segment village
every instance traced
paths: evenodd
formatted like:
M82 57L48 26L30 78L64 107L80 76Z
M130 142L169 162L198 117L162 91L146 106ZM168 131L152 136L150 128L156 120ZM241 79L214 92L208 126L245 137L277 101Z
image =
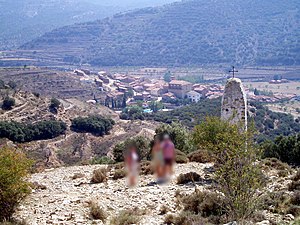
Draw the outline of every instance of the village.
M94 103L99 103L113 109L117 112L121 112L125 107L137 105L143 108L144 113L151 113L154 111L168 111L190 103L196 103L204 99L212 99L221 97L224 90L224 82L220 81L206 81L199 83L192 83L182 79L182 77L173 75L166 70L161 71L153 70L146 68L142 72L133 74L111 73L107 71L102 71L95 73L88 70L77 69L73 72L77 74L82 82L91 82L95 84L97 89L105 93L105 98L95 96L87 102ZM276 91L278 85L287 85L290 81L286 79L280 79L276 80L269 80L266 85L255 85L260 83L255 83L245 82L244 87L248 100L266 103L275 103L283 101L292 100L300 101L299 94L295 93L291 90L286 92ZM274 91L270 90L274 86Z

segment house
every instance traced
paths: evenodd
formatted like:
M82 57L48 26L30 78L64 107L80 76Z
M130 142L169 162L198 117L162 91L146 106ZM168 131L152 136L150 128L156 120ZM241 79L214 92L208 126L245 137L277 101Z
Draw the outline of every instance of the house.
M185 98L185 97L187 93L188 92L192 90L192 83L186 81L180 80L172 80L169 84L168 91L174 94L177 98L181 98L181 99Z
M196 102L200 101L200 100L202 96L201 94L195 91L190 91L188 92L187 93L187 98L191 100L192 102Z

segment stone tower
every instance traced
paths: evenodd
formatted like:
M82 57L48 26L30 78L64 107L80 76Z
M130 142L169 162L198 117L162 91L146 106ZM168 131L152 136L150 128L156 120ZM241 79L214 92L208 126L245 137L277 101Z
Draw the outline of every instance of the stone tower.
M227 80L222 100L221 117L221 119L231 121L229 122L237 124L235 123L241 122L245 124L245 128L247 128L247 100L246 96L241 80L237 78L231 78Z

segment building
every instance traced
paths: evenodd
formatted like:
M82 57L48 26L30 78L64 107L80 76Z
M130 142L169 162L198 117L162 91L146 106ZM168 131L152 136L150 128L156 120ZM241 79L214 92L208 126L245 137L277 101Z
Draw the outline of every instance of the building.
M187 93L187 98L191 100L192 102L196 102L200 101L200 100L202 96L201 94L195 91L190 91L188 92Z
M181 80L173 80L169 83L168 90L168 91L174 94L177 98L181 98L182 99L186 97L186 94L192 90L193 85L189 82Z

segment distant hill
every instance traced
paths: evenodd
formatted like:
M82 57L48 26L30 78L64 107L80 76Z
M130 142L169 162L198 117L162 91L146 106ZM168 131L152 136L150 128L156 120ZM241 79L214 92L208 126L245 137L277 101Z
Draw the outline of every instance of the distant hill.
M35 50L34 54L22 53L26 56L37 58L41 61L54 61L75 64L88 63L95 66L139 66L148 65L156 66L167 65L174 66L212 64L263 65L300 65L300 59L300 17L298 0L283 1L273 0L268 1L252 0L236 0L226 1L204 0L190 0L154 8L147 8L117 15L111 18L68 26L54 30L22 46L22 50Z
M0 30L0 50L15 48L47 32L59 27L76 23L99 19L110 16L119 11L121 11L121 8L108 6L103 6L97 5L80 0L8 0L0 0L0 11L1 9L0 18L1 23Z

